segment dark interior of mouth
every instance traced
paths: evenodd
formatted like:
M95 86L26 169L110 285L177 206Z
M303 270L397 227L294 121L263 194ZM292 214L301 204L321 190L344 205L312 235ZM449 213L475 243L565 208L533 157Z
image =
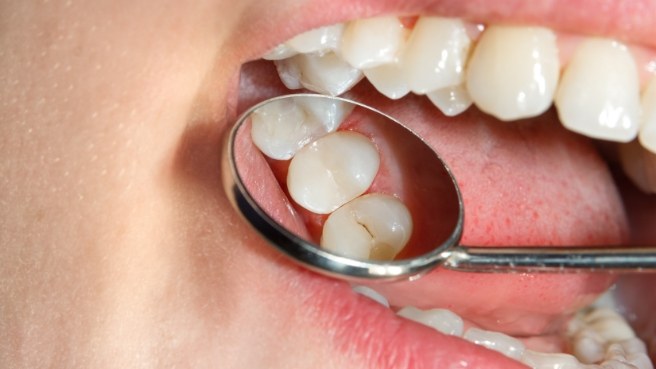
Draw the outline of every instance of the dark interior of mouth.
M381 96L364 81L345 95L373 106L408 124L419 136L444 149L443 156L452 168L462 190L468 216L465 223L465 243L480 245L564 245L642 244L655 241L656 203L653 196L638 191L623 175L613 160L602 159L593 141L563 129L552 110L542 116L517 122L500 122L477 111L475 107L455 118L447 118L419 97L406 98L401 101L391 101ZM238 107L239 112L267 98L290 93L280 82L272 62L256 61L243 65ZM589 293L574 289L546 294L546 299L561 300L563 313L569 314L592 301L595 293L582 297L562 297L566 293ZM386 291L398 297L391 302L398 306L412 304L421 305L421 299L408 297L417 294L412 288L401 287L410 292L400 294L394 287ZM655 322L643 313L634 320L643 335L653 336ZM623 307L631 312L646 302L628 301ZM286 199L271 205L278 209L291 202L282 190L278 194ZM288 215L289 224L306 220L297 213ZM528 293L527 300L537 300L540 294ZM481 299L474 298L472 304L479 304L486 298L484 293ZM438 299L423 305L445 304ZM535 308L528 302L526 309ZM548 285L556 289L562 285ZM488 328L498 328L491 324Z

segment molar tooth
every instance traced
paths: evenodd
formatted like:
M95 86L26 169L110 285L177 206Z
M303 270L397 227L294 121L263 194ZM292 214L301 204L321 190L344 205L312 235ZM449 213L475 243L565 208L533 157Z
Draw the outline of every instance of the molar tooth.
M366 297L388 308L389 308L389 303L387 299L381 294L369 287L361 285L353 285L352 287L353 291Z
M400 63L391 63L376 67L362 70L364 74L372 85L381 93L391 99L399 99L406 95L409 91L405 78L402 67Z
M408 85L414 93L421 94L451 86L463 84L465 67L471 41L464 23L459 19L453 19L437 17L421 17L417 22L403 52L403 62Z
M486 331L478 328L470 328L465 333L463 337L464 339L487 348L501 353L508 357L519 360L522 356L525 350L524 344L520 341L507 335L497 332Z
M491 26L484 31L470 59L467 74L467 89L475 104L482 110L502 120L512 120L540 115L550 107L558 83L559 69L559 60L555 34L546 28L532 27Z
M335 25L327 26L314 29L298 35L289 40L286 44L291 48L300 53L325 52L328 50L334 50L338 47L342 34L344 26L343 24L337 24Z
M290 164L287 177L287 184L290 195L298 204L311 211L320 214L327 214L360 195L368 189L377 174L380 162L378 151L371 140L361 134L353 132L340 131L329 134L305 146L296 153Z
M585 41L578 47L564 71L561 79L560 86L556 94L555 102L562 125L571 130L595 138L623 142L628 142L637 136L639 123L638 119L640 111L639 102L639 83L636 63L626 46L615 41L604 39L590 39Z
M427 96L432 103L446 116L455 116L465 111L471 106L472 102L470 95L463 84L455 86L447 87L434 91L428 93Z
M397 312L398 315L405 318L430 327L442 333L459 337L463 335L464 324L463 320L457 315L449 310L443 309L439 309L421 310L412 306L406 306Z
M641 145L656 155L656 77L652 77L645 90L642 95L641 101L642 111L641 128L640 126L639 138Z
M542 353L530 350L525 350L523 355L520 361L534 369L580 369L581 365L575 357L569 354L551 353Z
M347 91L361 80L363 76L361 71L352 67L333 52L330 52L323 55L315 54L301 54L287 59L275 61L276 66L281 79L287 88L292 89L298 89L303 87L314 92L336 96L341 94Z
M332 252L356 259L391 260L404 248L412 233L412 220L409 212L403 203L394 197L380 194L369 194L352 200L332 213L325 222L320 242L322 247Z
M399 51L402 47L405 41L407 31L397 17L393 16L387 16L351 21L345 28L340 46L340 50L344 60L348 61L353 67L361 69L374 67L396 61Z

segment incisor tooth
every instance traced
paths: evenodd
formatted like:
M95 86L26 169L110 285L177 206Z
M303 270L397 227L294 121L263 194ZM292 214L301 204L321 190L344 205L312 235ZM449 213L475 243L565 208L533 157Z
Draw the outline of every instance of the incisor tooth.
M315 54L300 54L287 59L275 61L276 66L281 79L287 88L292 89L297 89L304 87L309 90L316 92L335 96L343 93L348 90L360 81L363 76L361 71L352 67L333 52L329 52L323 55Z
M344 31L340 47L341 54L345 60L349 62L352 66L359 69L370 68L396 61L400 50L404 44L407 32L397 17L393 16L387 16L351 21L346 27Z
M362 70L364 74L372 85L381 93L391 99L399 99L406 95L409 91L404 74L403 69L400 63L391 63L376 67Z
M391 260L404 248L409 239L412 232L412 220L408 210L403 203L394 197L380 194L368 194L351 201L338 209L329 216L325 222L320 243L322 247L332 252L356 259Z
M559 71L559 60L555 34L547 28L533 27L490 26L483 33L469 61L466 84L471 98L480 109L502 120L511 120L536 116L547 110L551 104L558 83Z
M465 111L471 106L472 102L471 98L464 85L458 85L456 86L447 87L434 91L430 92L426 95L432 103L446 116L455 116Z
M445 309L439 309L421 310L412 306L405 306L397 312L398 315L405 318L430 327L442 333L461 337L463 333L464 322L461 317L450 311Z
M639 140L642 145L656 155L656 77L652 77L645 90L642 95L641 101L642 113L641 125L639 135Z
M298 35L286 42L288 46L300 53L325 52L329 50L334 50L338 47L342 34L344 26L342 23L334 25L317 28Z
M462 84L464 80L465 64L467 59L471 41L468 36L464 23L459 19L454 19L435 17L422 17L417 21L403 53L403 63L409 87L414 93L422 94L446 87Z
M305 146L295 154L290 164L287 177L287 184L290 195L298 204L315 213L322 214L327 214L360 195L368 189L377 174L380 162L378 151L371 140L361 134L353 132L339 131L327 135Z
M639 80L635 61L626 46L615 41L604 39L590 39L583 42L576 50L563 73L555 99L558 114L563 125L569 129L593 138L624 142L630 141L637 136L639 124Z
M523 343L517 339L504 334L503 333L487 331L476 328L470 328L465 333L463 337L464 339L487 348L501 353L508 357L515 359L520 359L525 351L525 347Z

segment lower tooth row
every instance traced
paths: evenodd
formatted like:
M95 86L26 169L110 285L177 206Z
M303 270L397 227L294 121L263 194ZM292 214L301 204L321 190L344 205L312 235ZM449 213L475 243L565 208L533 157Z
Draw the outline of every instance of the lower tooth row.
M654 369L653 365L648 355L645 343L636 337L629 325L620 315L606 308L594 308L578 315L572 321L568 334L574 355L563 353L542 353L527 349L521 341L502 333L489 331L473 327L465 330L463 319L456 314L446 309L438 309L422 310L408 305L396 313L402 317L432 328L442 333L457 336L476 344L501 353L510 358L517 360L534 369ZM389 307L387 299L369 287L355 286L353 290Z
M433 103L447 115L456 115L467 109L473 102L482 110L502 120L511 120L538 116L555 103L562 123L569 129L591 137L621 142L631 141L638 136L643 146L656 153L656 78L646 87L641 103L638 70L635 59L625 45L611 40L590 38L582 41L561 73L560 57L555 33L549 29L536 27L488 26L474 45L466 23L458 19L435 17L420 17L412 30L408 30L395 16L353 21L329 31L314 30L309 32L332 35L325 42L315 35L307 38L317 40L315 48L293 46L299 42L291 41L276 49L270 58L277 59L295 52L301 53L285 60L275 60L282 79L289 88L304 87L316 92L338 95L353 87L364 75L380 92L393 99L398 99L410 92L427 95ZM315 50L310 55L301 52L309 49Z

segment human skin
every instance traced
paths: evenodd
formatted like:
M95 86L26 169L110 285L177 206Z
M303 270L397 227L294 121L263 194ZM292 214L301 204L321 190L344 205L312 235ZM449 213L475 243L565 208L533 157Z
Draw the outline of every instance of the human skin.
M309 28L309 23L288 21L293 16L330 3L280 1L270 10L272 2L207 0L192 3L133 1L79 2L64 0L39 3L5 2L0 13L0 174L0 368L62 367L71 368L155 367L269 368L375 368L376 358L340 346L341 335L327 328L344 323L321 309L331 300L317 290L344 291L344 284L309 275L274 252L232 210L221 188L220 158L222 137L237 109L236 93L240 66L289 36ZM386 12L396 13L404 5L371 1L340 8L332 4L321 18L313 17L312 22L324 24ZM600 237L620 241L627 233L620 215L617 228ZM628 35L624 29L592 25L590 33ZM473 224L493 224L494 214L473 215ZM482 243L488 235L470 229L465 240ZM622 21L642 24L651 20L623 14ZM639 41L650 40L647 30L634 36ZM276 35L258 30L282 27ZM255 48L248 40L259 40Z

